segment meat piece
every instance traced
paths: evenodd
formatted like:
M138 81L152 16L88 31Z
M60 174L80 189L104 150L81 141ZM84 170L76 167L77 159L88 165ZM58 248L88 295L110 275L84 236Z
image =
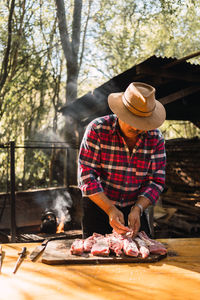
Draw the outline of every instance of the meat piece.
M116 256L120 256L122 254L123 242L123 238L119 235L116 233L111 233L113 234L109 234L105 236L109 239L108 240L110 250L116 254Z
M142 231L138 233L138 236L145 242L149 249L150 253L155 254L159 254L163 255L167 253L167 249L165 248L163 244L157 241L150 239L144 231Z
M82 255L84 251L84 240L80 239L76 239L72 244L70 250L71 254L78 255Z
M148 248L148 247L144 241L145 240L142 240L138 237L137 236L134 240L137 244L138 245L139 253L141 254L142 258L144 258L148 257L148 256L150 252Z
M167 253L167 249L162 245L156 244L154 244L150 246L149 249L150 253L155 254L165 255Z
M136 244L132 239L133 238L124 238L123 241L123 250L125 254L125 255L130 256L137 257L139 255L139 251Z
M84 240L84 252L90 252L94 243L95 243L95 238L92 236L89 237Z
M99 237L103 238L105 236L99 233L94 232L92 236L95 238L99 238Z
M92 234L94 235L90 236L84 240L84 252L90 252L92 248L92 247L96 241L96 239L101 237L102 239L104 236L98 233L94 233Z
M92 255L97 256L108 256L110 252L109 247L109 245L108 238L104 237L97 237L95 242L92 247L91 252Z

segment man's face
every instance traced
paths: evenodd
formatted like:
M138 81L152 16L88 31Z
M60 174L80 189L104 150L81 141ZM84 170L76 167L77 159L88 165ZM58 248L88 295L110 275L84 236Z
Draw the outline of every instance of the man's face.
M126 137L132 137L138 135L143 132L145 131L139 130L137 129L124 122L120 119L118 119L119 125L122 132Z

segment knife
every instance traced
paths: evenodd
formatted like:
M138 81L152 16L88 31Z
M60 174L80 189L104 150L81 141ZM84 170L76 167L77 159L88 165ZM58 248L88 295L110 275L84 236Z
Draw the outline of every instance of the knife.
M43 252L46 247L48 242L51 241L55 240L66 239L66 235L60 235L62 236L57 235L59 236L50 237L46 239L38 246L31 252L30 256L29 256L32 261L35 261L36 259L40 254L41 253Z
M0 246L0 272L1 274L2 262L2 246Z
M39 255L46 247L47 243L51 240L49 239L47 239L45 240L31 252L30 257L31 260L33 261L37 260L36 259Z
M13 272L13 274L15 274L21 263L23 259L26 255L26 247L23 247L21 252L17 254L19 254L19 256L15 265Z

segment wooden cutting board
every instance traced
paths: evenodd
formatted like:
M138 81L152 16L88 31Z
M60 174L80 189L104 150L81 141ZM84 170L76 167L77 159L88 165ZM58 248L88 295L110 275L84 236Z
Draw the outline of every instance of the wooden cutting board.
M144 259L140 257L130 257L123 255L119 257L117 257L113 255L106 257L94 256L90 254L85 253L81 256L77 256L73 255L70 253L70 249L71 245L74 240L68 240L70 239L66 240L57 240L48 242L48 243L42 256L42 262L46 264L54 265L65 264L90 264L99 263L103 264L120 263L147 263L156 262L166 257L166 253L165 255L151 254L146 258Z

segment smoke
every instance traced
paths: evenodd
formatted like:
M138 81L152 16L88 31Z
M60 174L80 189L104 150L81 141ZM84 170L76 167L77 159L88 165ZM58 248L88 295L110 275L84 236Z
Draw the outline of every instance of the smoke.
M53 201L51 209L56 213L58 220L59 223L62 220L64 220L64 222L69 222L71 221L71 217L68 210L72 205L72 200L70 194L66 191L65 190L61 196L61 194L56 197Z
M31 142L34 142L34 144L41 143L41 140L43 145L51 143L53 144L55 143L60 146L64 144L66 147L70 145L65 141L65 136L66 122L65 124L63 120L64 118L63 116L62 121L63 122L59 122L59 128L55 133L52 128L47 125L42 128L33 136L32 137Z

